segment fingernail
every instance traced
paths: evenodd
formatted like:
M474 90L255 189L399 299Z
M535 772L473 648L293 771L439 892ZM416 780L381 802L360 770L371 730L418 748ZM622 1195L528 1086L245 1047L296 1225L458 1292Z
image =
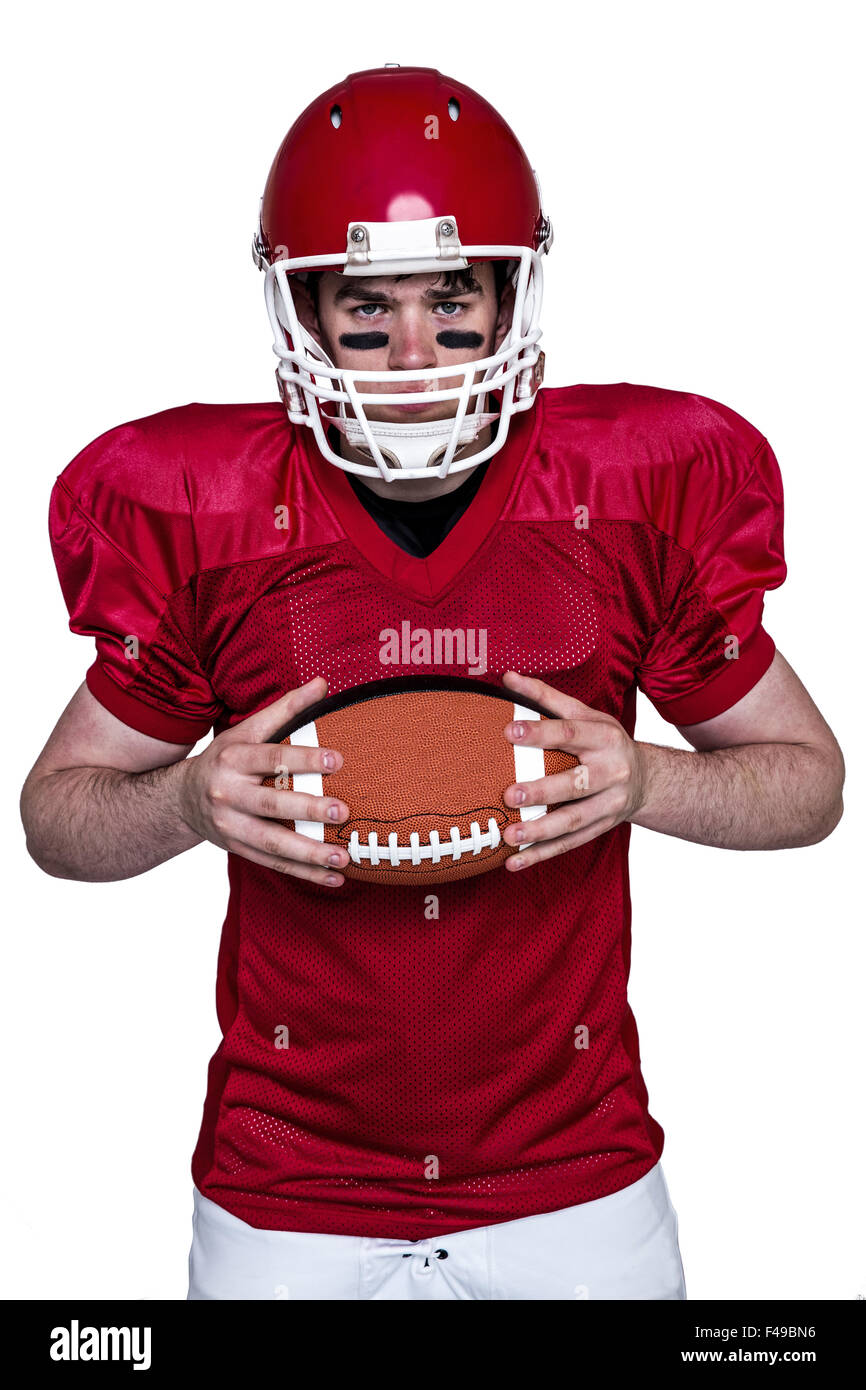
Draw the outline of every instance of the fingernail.
M328 861L331 865L335 866L339 866L341 862L341 856L337 853L333 853L335 854L330 855Z
M526 792L519 787L512 795L513 802L518 805L523 804L526 800Z
M511 865L514 870L519 870L524 867L524 861L519 857L512 857L510 861Z
M522 828L517 828L514 832L513 838L515 842L522 842L525 838L525 832Z
M521 723L516 723L511 726L511 736L515 739L521 739L525 736L526 730L525 725Z
M331 753L324 753L322 759L323 767L327 770L333 770L337 764L334 755Z
M329 875L325 881L327 885L332 886L340 886L342 880L338 877L333 875Z
M342 815L342 811L340 805L332 804L328 809L328 818L333 821L341 819Z

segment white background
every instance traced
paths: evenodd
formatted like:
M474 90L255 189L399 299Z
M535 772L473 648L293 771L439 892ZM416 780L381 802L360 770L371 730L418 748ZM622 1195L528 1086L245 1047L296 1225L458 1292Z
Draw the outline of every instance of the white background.
M819 847L760 854L716 851L641 830L633 831L634 954L631 988L652 1112L667 1132L663 1163L676 1209L689 1298L853 1299L866 1294L863 1186L863 822L860 812L863 508L863 398L862 11L845 3L574 3L566 7L474 3L461 9L415 5L95 4L20 6L7 22L2 124L7 146L4 213L6 718L5 955L2 1117L3 1297L185 1298L192 1198L189 1164L201 1116L207 1062L219 1039L214 1006L216 954L227 890L224 855L209 844L130 882L91 886L46 878L27 857L17 811L18 788L92 657L92 641L71 635L47 540L46 509L53 478L86 442L113 425L178 403L274 399L273 362L260 282L248 252L258 200L272 156L291 121L314 96L349 73L389 61L434 66L481 91L514 126L538 172L557 238L546 268L545 344L549 384L629 381L699 392L730 405L769 437L785 478L788 582L767 598L765 624L834 729L848 758L847 815ZM679 744L678 734L641 702L638 737Z

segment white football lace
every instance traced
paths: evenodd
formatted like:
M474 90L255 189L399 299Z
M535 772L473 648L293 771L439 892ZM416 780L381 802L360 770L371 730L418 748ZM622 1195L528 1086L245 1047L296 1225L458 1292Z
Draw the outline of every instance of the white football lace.
M442 844L438 831L431 831L429 842L422 845L418 832L411 832L408 845L399 845L397 832L389 833L387 846L379 845L377 834L371 831L368 842L361 844L359 832L353 831L346 846L351 860L355 864L369 863L370 867L383 866L399 867L405 860L417 865L428 858L436 866L444 856L458 862L464 853L476 856L486 849L496 849L503 840L496 819L489 818L487 832L482 833L478 821L471 822L469 838L461 839L459 827L451 826L450 839Z

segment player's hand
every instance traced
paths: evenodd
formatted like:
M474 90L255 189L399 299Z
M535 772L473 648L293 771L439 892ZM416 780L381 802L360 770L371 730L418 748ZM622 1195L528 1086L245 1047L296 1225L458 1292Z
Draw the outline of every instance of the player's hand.
M305 708L323 698L329 685L321 676L306 685L292 691L215 738L202 754L187 759L180 787L181 815L190 828L217 846L259 864L293 876L329 886L340 886L344 880L338 870L348 864L348 852L334 845L315 841L278 823L282 820L302 820L340 823L349 817L348 807L339 800L261 785L263 778L298 772L319 772L325 775L340 768L344 759L336 749L295 747L266 741Z
M588 842L634 816L643 804L646 796L647 769L641 745L635 742L616 719L596 710L537 679L507 671L502 682L518 696L524 695L544 705L557 718L512 723L505 727L505 735L513 744L559 749L578 757L582 766L569 771L508 787L503 797L509 806L557 805L539 819L508 827L502 837L510 844L531 843L531 848L506 860L506 867L513 872ZM518 726L525 731L522 739L514 736Z

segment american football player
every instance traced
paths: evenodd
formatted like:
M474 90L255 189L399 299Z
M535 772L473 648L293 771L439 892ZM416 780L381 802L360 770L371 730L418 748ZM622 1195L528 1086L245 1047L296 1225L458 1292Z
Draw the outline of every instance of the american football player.
M510 125L473 89L430 68L390 66L351 75L313 101L288 132L266 180L253 242L275 350L279 400L250 405L185 405L108 429L62 470L51 493L50 536L72 630L95 638L95 658L28 777L21 801L30 854L49 875L92 882L130 878L207 840L226 851L230 892L216 970L220 1043L211 1059L193 1170L189 1299L685 1299L676 1217L660 1163L665 1132L650 1111L627 989L632 941L627 858L632 824L701 844L739 850L807 846L826 838L842 815L843 758L831 730L763 625L764 594L784 581L782 481L773 448L757 426L709 396L628 383L543 387L542 266L554 239L536 174ZM485 632L487 678L552 712L548 721L506 723L502 737L516 746L559 748L580 758L581 780L572 771L502 789L507 804L549 807L532 828L509 826L507 866L430 889L350 880L347 850L289 829L284 821L345 822L351 809L326 791L344 751L270 743L276 731L320 698L384 676L379 634L402 623ZM688 750L634 740L638 691L686 738ZM318 774L322 795L262 784L287 762L292 774Z

